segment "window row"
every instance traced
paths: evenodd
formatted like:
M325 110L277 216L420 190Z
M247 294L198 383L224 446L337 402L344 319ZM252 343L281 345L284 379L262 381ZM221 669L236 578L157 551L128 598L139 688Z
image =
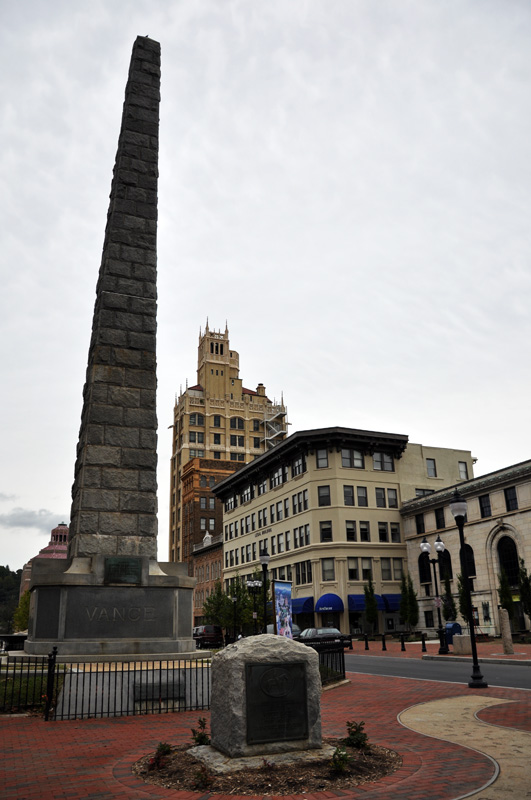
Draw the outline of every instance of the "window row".
M290 508L293 515L300 513L308 509L309 505L309 497L308 490L306 489L291 495L291 504L289 496L258 511L258 528L264 527L275 522L289 517L290 513ZM225 502L225 511L231 511L239 505L243 505L254 498L254 485L248 485L237 495L231 495ZM245 519L245 532L254 531L256 528L256 511L241 520L242 532ZM258 486L258 495L264 494L260 490L260 483Z
M195 427L204 427L205 423L205 418L203 414L199 413L191 413L189 417L189 425ZM231 417L229 421L230 429L245 430L245 420L240 417ZM222 428L222 419L225 419L220 415L212 415L212 424L214 428ZM258 419L252 419L250 422L252 430L256 432L260 431L261 421Z
M518 500L516 486L504 488L505 510L508 512L518 510ZM492 511L490 495L488 494L478 496L480 518L487 518L492 516ZM446 528L446 511L445 507L439 507L434 509L435 521L435 529L440 530ZM426 531L424 513L415 514L415 528L417 534L424 534ZM450 513L450 526L454 525L453 518Z
M342 467L347 468L365 469L365 456L362 451L355 449L343 448L341 452ZM392 455L377 451L372 454L372 465L374 470L385 471L394 471L394 460ZM329 464L329 457L328 448L316 449L316 469L328 468Z
M369 521L346 520L345 525L346 540L352 542L358 542L358 532L360 542L371 542L371 530ZM400 527L400 523L377 522L378 534L377 541L381 543L401 543ZM327 521L320 521L320 542L333 542L332 521Z
M359 486L355 487L351 485L343 485L343 499L344 505L355 506L355 494L357 499L357 505L361 507L368 507L368 496L367 487ZM375 503L377 508L398 508L398 493L396 489L377 488L375 490ZM321 507L331 505L331 489L330 485L321 485L317 487L318 491L318 505Z

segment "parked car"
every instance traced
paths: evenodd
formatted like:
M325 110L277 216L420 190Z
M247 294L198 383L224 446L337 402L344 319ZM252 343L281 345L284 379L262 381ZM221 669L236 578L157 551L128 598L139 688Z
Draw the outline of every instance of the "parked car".
M294 640L298 640L301 634L301 629L296 623L292 623L292 634ZM267 634L274 634L274 624L267 624Z
M342 634L337 628L328 627L324 628L308 628L302 631L299 638L300 642L313 646L317 646L321 645L326 646L339 645L353 649L352 642L352 635L348 634Z
M193 628L193 637L198 649L213 647L220 647L224 645L222 628L220 626L212 625L201 625Z

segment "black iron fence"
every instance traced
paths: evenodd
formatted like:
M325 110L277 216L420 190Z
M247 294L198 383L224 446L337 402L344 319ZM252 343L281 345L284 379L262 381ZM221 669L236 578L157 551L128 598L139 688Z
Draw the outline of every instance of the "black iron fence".
M11 656L0 664L0 714L19 713L32 711L43 715L46 720L59 720L136 715L208 709L210 705L211 675L209 659L185 659L161 661L129 661L62 663L57 661L57 652L55 648L48 657L32 656ZM344 651L327 648L319 651L319 667L323 686L345 678Z
M45 719L61 720L160 713L210 708L210 664L208 660L185 659L161 661L137 661L58 663L55 649L48 657L10 657L6 663L0 665L0 713L14 713L33 710L44 714Z

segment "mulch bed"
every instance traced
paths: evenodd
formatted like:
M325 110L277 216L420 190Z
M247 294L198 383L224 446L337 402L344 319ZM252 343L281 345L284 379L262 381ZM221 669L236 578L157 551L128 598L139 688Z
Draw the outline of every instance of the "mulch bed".
M159 767L155 763L154 754L147 755L134 764L132 772L147 783L180 790L242 795L290 795L337 789L347 789L352 786L374 782L395 771L402 765L402 758L395 752L379 746L369 746L361 750L345 746L340 739L325 739L322 743L345 749L348 755L348 763L342 772L333 769L330 758L317 762L293 765L273 764L265 758L261 767L253 770L247 769L228 774L218 775L211 772L187 752L193 745L186 744L170 748L170 753L162 758Z

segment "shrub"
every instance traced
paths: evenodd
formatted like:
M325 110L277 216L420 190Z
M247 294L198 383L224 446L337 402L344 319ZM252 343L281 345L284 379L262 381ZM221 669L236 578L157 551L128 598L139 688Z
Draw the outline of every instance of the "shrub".
M368 747L368 736L364 731L364 721L358 722L360 723L347 721L346 725L347 727L347 736L343 741L344 744L358 749L362 749Z
M350 763L351 759L346 750L338 745L335 750L332 756L330 763L333 772L337 774L342 774L347 771Z
M153 771L151 770L160 769L164 767L166 763L166 757L170 754L171 750L171 746L167 743L160 742L158 746L154 756L149 760L148 765L148 770Z
M211 740L206 730L206 718L199 718L198 725L199 730L191 729L192 735L193 740L196 745L209 745Z

